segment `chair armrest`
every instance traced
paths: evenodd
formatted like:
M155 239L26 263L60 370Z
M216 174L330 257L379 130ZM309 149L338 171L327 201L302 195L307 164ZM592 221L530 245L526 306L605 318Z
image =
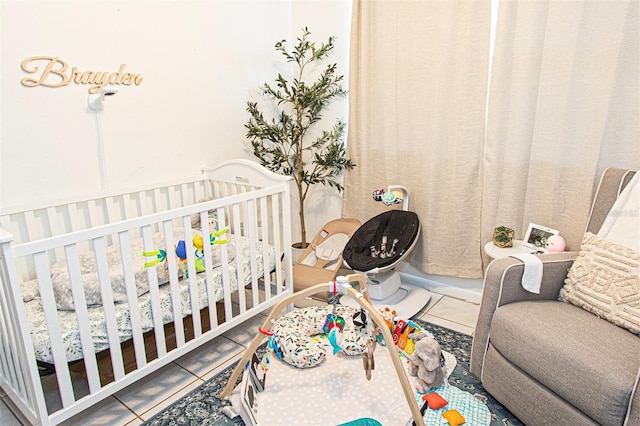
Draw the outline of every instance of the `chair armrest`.
M639 370L636 379L634 390L631 396L631 398L628 415L624 423L625 426L636 425L640 424L640 368Z
M499 306L520 301L547 300L556 300L577 252L565 252L540 255L543 265L543 274L540 293L536 294L527 291L522 288L521 281L524 270L524 264L520 260L508 257L495 260L489 264L485 273L482 301L473 340L470 372L480 379L485 352L488 346L492 318L495 311Z

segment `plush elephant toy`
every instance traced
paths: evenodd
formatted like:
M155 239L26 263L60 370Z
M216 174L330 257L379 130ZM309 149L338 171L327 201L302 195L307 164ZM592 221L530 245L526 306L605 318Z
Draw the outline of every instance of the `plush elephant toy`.
M409 375L417 377L416 388L420 393L426 393L431 389L438 387L444 383L444 377L441 365L441 349L439 343L432 337L424 333L411 333L408 337L412 339L415 345L415 349L409 358Z

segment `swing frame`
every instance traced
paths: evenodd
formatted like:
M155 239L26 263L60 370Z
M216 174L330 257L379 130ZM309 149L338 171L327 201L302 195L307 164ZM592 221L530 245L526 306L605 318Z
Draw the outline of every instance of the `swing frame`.
M390 331L381 315L371 303L366 287L366 278L359 274L350 274L345 277L341 276L330 282L318 284L288 296L275 305L233 371L225 387L219 395L219 399L225 399L231 395L237 381L244 370L246 364L251 360L253 355L261 344L266 335L271 329L272 322L284 308L290 309L295 301L323 292L339 292L352 298L358 303L361 308L366 309L378 330L383 335L386 347L389 351L393 365L399 380L416 426L425 426L424 421L413 390L406 373ZM351 284L355 282L359 284L360 291L356 291Z

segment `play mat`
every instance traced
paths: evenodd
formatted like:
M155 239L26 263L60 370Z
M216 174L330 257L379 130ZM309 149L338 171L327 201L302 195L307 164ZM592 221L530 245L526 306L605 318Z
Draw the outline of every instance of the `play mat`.
M262 327L275 324L269 334L269 349L262 359L258 359L253 349L240 363L244 366L241 383L233 389L233 393L221 394L232 404L222 410L231 418L240 415L246 424L263 426L288 424L303 425L371 426L380 425L414 425L421 414L424 425L489 425L491 416L487 406L468 393L448 384L448 379L458 362L453 355L443 350L439 362L443 375L442 384L423 393L417 391L418 380L410 374L410 362L405 349L412 347L414 342L406 339L402 329L411 329L433 337L430 333L411 321L394 319L390 321L378 313L371 313L370 319L375 319L376 324L386 321L383 339L378 338L373 350L373 369L366 372L367 354L346 355L344 351L338 350L331 332L310 335L313 344L323 345L326 355L321 362L300 369L298 360L287 359L277 340L278 325L283 323L282 318L299 318L303 313L294 309L293 313L270 317ZM300 350L312 343L301 338ZM323 308L312 310L313 316L319 315ZM341 316L351 319L347 312L340 312ZM347 319L345 330L350 326ZM387 347L389 341L394 348ZM360 302L364 307L370 304Z
M263 426L288 424L303 425L332 425L342 425L360 419L372 419L383 425L412 425L411 413L391 361L389 351L378 349L375 353L375 368L372 373L371 380L367 381L362 366L362 356L334 356L330 354L322 365L308 369L300 369L274 358L272 353L269 357L269 369L266 374L265 391L257 393L257 424ZM425 425L449 425L442 414L454 408L464 417L466 425L490 425L490 414L487 407L470 394L447 383L433 390L449 403L438 409L426 409L424 415ZM424 394L416 392L416 401L422 407ZM331 348L327 341L327 349Z

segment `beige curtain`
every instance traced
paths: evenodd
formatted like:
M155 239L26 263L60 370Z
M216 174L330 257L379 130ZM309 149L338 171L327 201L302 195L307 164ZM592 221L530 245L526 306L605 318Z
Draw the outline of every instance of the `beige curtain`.
M518 237L522 238L530 222L559 230L570 249L577 250L583 234L594 188L603 170L608 166L635 168L640 167L639 103L639 1L510 1L500 1L489 99L482 223L483 241L489 241L494 226L505 225L514 228Z
M349 80L350 102L348 152L358 166L346 175L342 216L367 220L386 208L371 199L371 191L394 184L406 186L410 194L409 209L419 214L422 229L420 239L409 260L416 268L430 273L474 277L482 275L480 222L482 188L480 184L485 126L485 107L488 76L490 21L490 1L363 1L355 0L352 26L351 59Z
M579 246L595 183L606 166L640 168L638 45L640 41L638 1L500 0L489 89L491 1L354 1L350 73L350 105L348 151L358 166L346 175L343 216L367 220L385 208L370 199L371 190L401 183L410 190L410 209L418 213L422 224L421 240L408 261L424 272L465 277L480 277L488 258L481 253L496 226L505 225L516 229L516 237L522 238L530 222L560 230L572 250Z

